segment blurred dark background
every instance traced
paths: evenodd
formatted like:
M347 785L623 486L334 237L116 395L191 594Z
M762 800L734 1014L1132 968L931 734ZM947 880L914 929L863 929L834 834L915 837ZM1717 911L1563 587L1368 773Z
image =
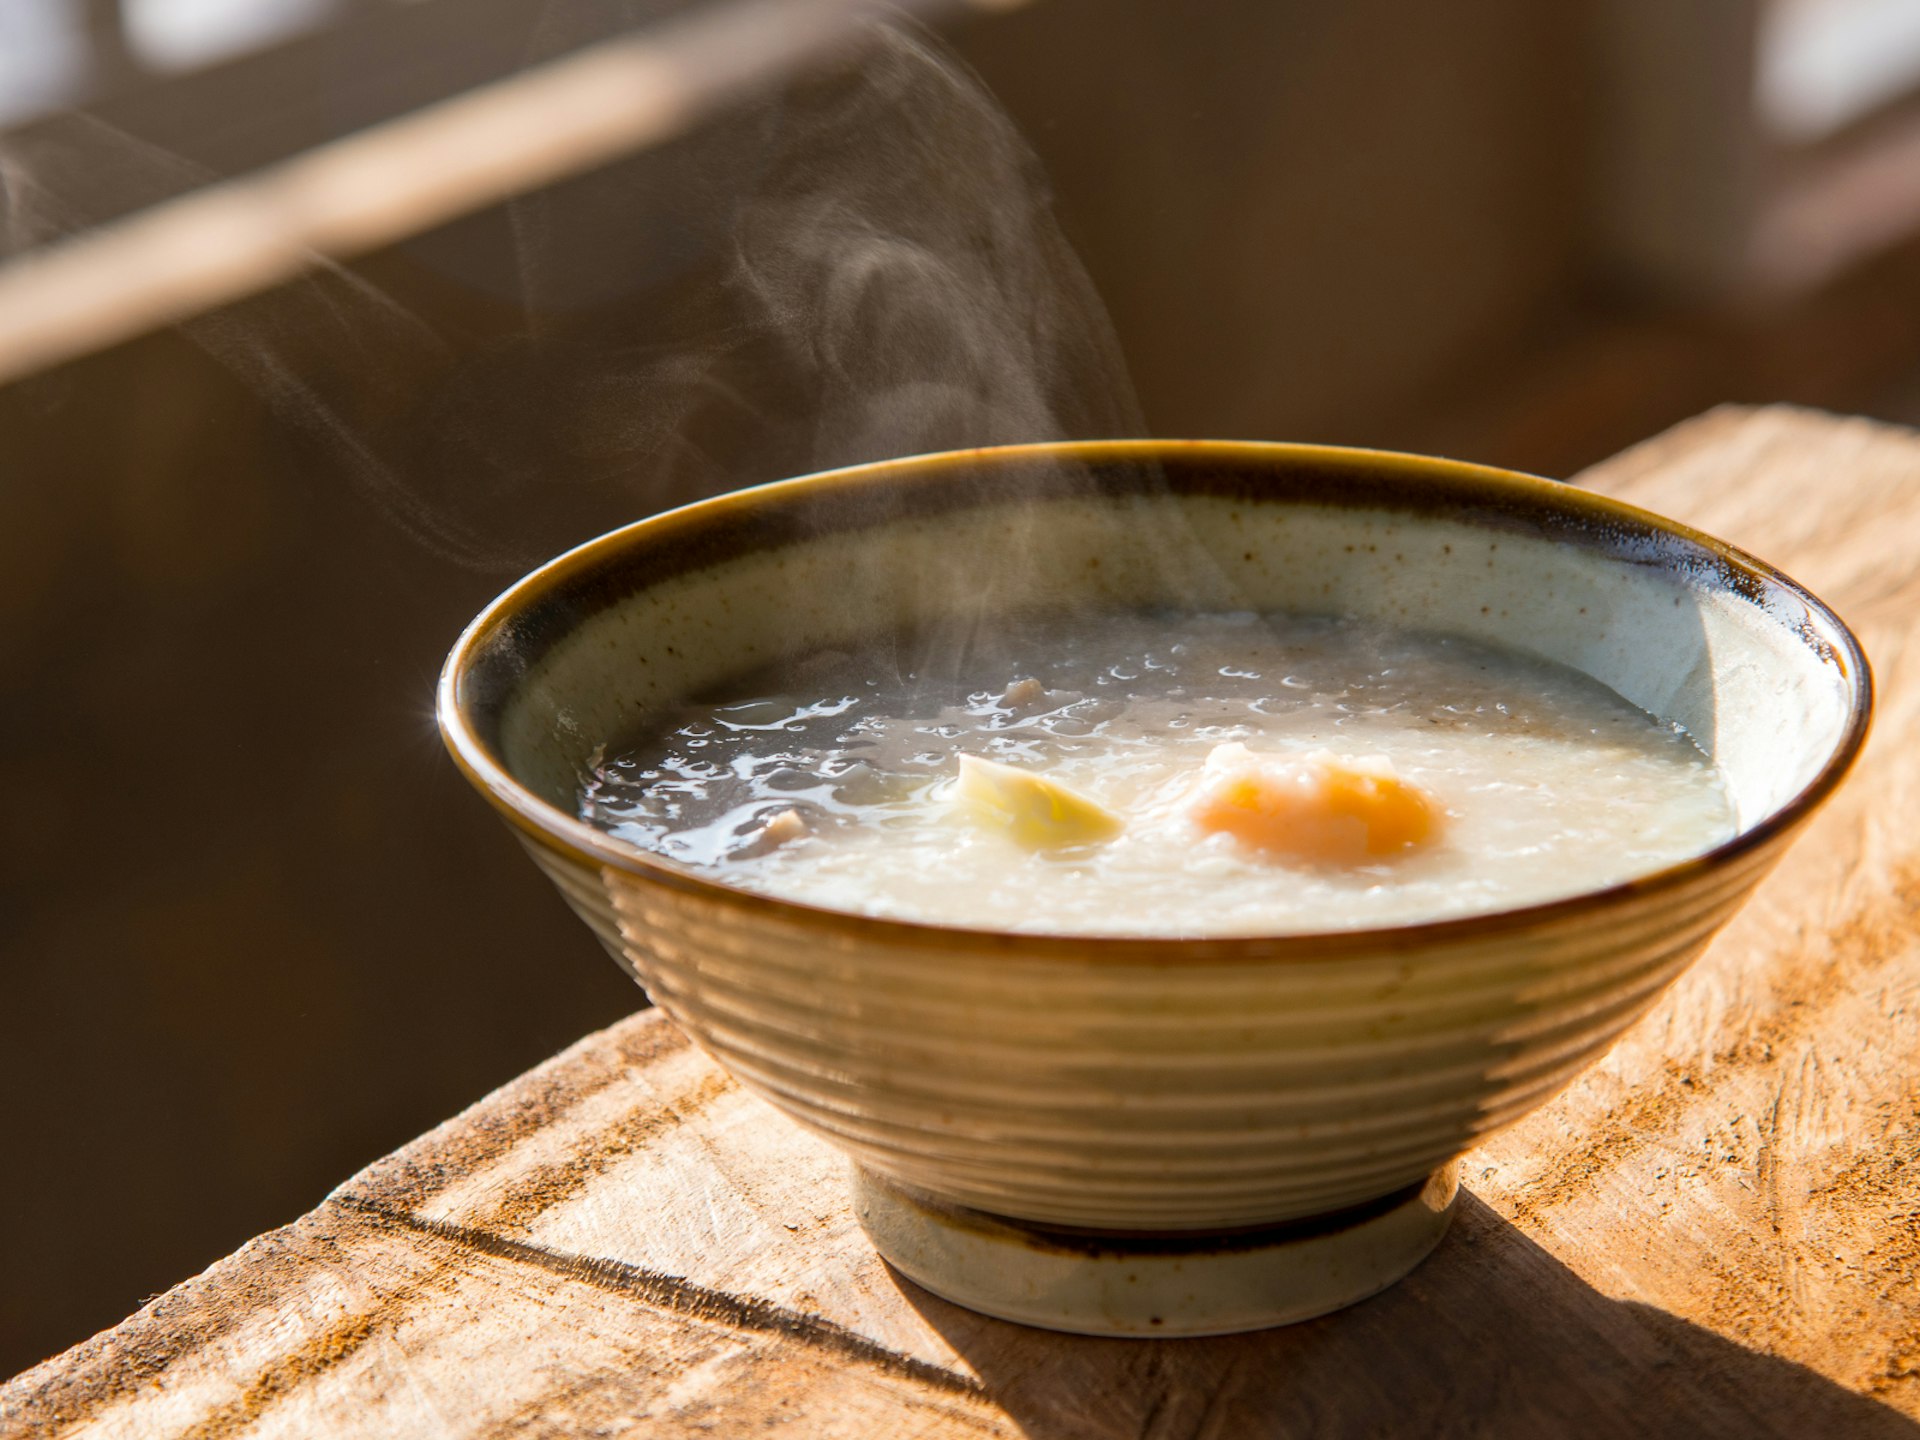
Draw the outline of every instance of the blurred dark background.
M687 356L753 350L709 300L731 241L725 217L785 113L752 102L663 147L625 156L206 315L22 374L0 389L0 1084L8 1102L0 1204L0 1376L72 1344L319 1197L354 1170L640 1001L442 756L430 715L436 667L466 620L522 568L629 517L808 466L807 392L762 359L688 389ZM1337 5L1271 0L1041 0L936 22L1036 149L1063 225L1108 309L1152 434L1310 440L1426 450L1563 476L1718 401L1792 401L1908 421L1920 411L1920 10L1908 0L1567 0L1353 0ZM93 227L693 8L577 0L0 0L0 258L3 267ZM1060 418L1069 433L1115 411L1101 403Z

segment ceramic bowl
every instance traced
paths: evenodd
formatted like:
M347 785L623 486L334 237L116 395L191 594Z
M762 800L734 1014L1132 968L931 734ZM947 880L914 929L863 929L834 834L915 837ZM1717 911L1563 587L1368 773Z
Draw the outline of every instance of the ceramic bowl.
M741 1082L851 1156L862 1219L888 1259L932 1289L995 1314L1061 1328L1114 1333L1215 1333L1318 1314L1390 1284L1436 1243L1452 1204L1455 1157L1555 1094L1642 1013L1729 917L1848 768L1863 741L1872 697L1866 659L1840 619L1799 585L1732 547L1652 515L1554 482L1426 458L1290 445L1109 442L1002 448L897 460L750 489L640 522L578 548L513 586L473 623L446 662L438 713L450 751L605 945L677 1023ZM600 833L575 819L576 788L598 754L677 703L788 656L1036 613L1149 606L1355 615L1494 643L1570 665L1695 737L1724 773L1739 831L1713 851L1641 878L1523 909L1394 928L1200 940L1045 936L867 918L753 894Z

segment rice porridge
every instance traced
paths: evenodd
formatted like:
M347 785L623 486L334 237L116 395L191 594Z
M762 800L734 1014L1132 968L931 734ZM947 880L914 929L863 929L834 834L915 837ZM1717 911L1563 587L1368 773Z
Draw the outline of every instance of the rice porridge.
M901 662L897 648L811 657L767 683L662 717L648 736L605 752L581 787L581 817L615 836L745 888L833 909L945 924L1026 932L1174 936L1275 934L1403 924L1523 906L1642 875L1713 847L1735 830L1721 778L1691 738L1572 669L1476 643L1344 620L1248 614L1146 615L1026 627L945 666Z

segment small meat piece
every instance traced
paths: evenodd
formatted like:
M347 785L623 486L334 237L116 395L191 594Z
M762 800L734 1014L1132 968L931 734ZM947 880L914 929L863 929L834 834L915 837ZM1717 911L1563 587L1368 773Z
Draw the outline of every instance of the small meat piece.
M797 810L790 808L776 815L738 847L731 851L732 858L741 859L757 858L767 854L783 845L810 835L811 829L806 820Z
M1033 704L1045 698L1047 694L1045 686L1035 678L1029 677L1015 680L1007 689L1001 698L1002 708L1015 709Z
M775 816L762 831L760 837L770 848L804 837L810 833L810 828L797 810L790 808Z

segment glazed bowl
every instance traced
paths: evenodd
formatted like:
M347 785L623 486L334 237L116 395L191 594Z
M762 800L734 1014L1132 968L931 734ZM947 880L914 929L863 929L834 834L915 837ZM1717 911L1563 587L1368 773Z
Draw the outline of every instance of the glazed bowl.
M1763 563L1683 526L1555 482L1426 458L1283 444L1102 442L1002 448L900 459L746 490L630 525L560 557L505 592L462 635L439 686L439 720L451 753L614 957L739 1082L848 1153L862 1221L888 1260L930 1289L989 1312L1058 1328L1110 1333L1211 1333L1304 1318L1372 1293L1407 1271L1439 1239L1453 1204L1456 1157L1554 1095L1640 1015L1731 915L1846 771L1864 739L1872 697L1858 642L1822 602ZM677 704L791 657L1022 617L1147 608L1349 615L1488 642L1571 666L1694 737L1723 773L1738 831L1710 852L1635 879L1521 909L1390 928L1208 940L1042 935L877 919L766 897L615 839L575 818L578 788L604 747L629 740Z

